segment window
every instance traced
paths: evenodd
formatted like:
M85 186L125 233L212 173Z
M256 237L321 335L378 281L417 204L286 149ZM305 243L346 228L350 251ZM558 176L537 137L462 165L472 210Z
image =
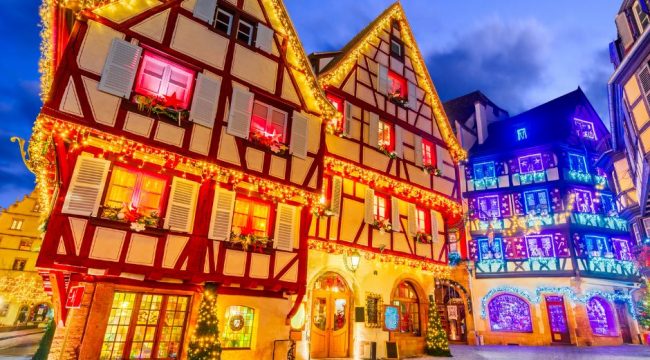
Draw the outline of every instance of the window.
M380 220L387 219L388 215L388 200L385 196L375 194L374 199L374 213L375 219Z
M416 336L420 336L420 319L419 298L412 284L408 282L401 282L393 292L393 305L397 306L400 314L399 323L399 331L402 333L409 333Z
M10 230L22 230L24 222L24 220L22 219L18 219L14 218L12 221L10 228Z
M221 9L217 9L215 20L215 28L223 32L228 35L230 35L232 27L233 21L233 14L225 10Z
M576 131L577 135L583 138L593 140L597 140L597 136L592 122L586 121L579 119L574 119L574 124Z
M601 208L602 206L602 211L605 215L609 215L612 214L616 215L616 208L613 196L608 194L601 194L600 196Z
M636 20L642 33L647 27L650 22L648 15L643 9L640 3L642 1L646 1L644 0L637 0L634 5L633 8Z
M241 20L239 20L237 34L237 39L249 45L252 45L253 33L253 25L245 21Z
M26 251L31 251L32 249L33 240L27 239L21 239L20 242L19 246L19 250Z
M585 157L583 155L575 154L569 154L569 166L571 171L573 171L584 174L588 173Z
M494 238L491 244L488 238L477 239L478 254L479 256L479 261L497 259L503 259L503 254L502 247L503 243L501 238Z
M168 106L184 109L189 107L191 91L195 75L193 71L174 63L169 60L149 52L145 52L141 64L136 80L135 92L141 95L163 99Z
M520 128L516 130L517 136L517 140L519 141L527 139L527 132L526 128Z
M555 255L554 251L553 240L551 235L540 235L538 236L526 236L527 253L529 258L552 257Z
M432 142L428 141L429 140L422 139L422 153L423 159L422 163L425 165L434 165L436 162L436 155L435 148Z
M607 238L600 236L586 235L584 236L585 244L590 258L591 257L604 257L608 252L609 254L609 249L607 245Z
M271 208L269 204L258 202L242 197L237 197L235 203L233 219L233 231L243 234L252 234L264 237L268 236Z
M222 343L224 348L251 349L254 320L254 309L243 306L229 306L226 310L225 318L226 322L224 326L224 331L222 337Z
M12 270L18 271L22 271L25 269L27 261L27 259L21 258L15 258L13 263Z
M158 217L160 213L163 195L166 186L166 180L140 172L135 171L121 167L113 167L111 178L104 203L105 208L104 217L108 217L108 213L133 210L143 216L154 217Z
M592 333L597 336L617 336L616 322L615 321L612 307L604 298L597 296L593 296L588 302L586 306L587 310L587 313Z
M430 214L430 212L426 210L421 208L417 208L416 211L416 221L417 231L427 233L427 234L431 232L431 222L429 218ZM437 234L431 234L434 235L434 239Z
M500 217L500 209L498 197L497 195L493 195L489 196L478 197L478 203L479 213L478 215L480 219L492 219Z
M403 44L398 40L394 38L391 38L390 43L390 53L396 57L400 59L402 59L403 55Z
M523 156L518 159L520 171L521 174L525 174L534 172L543 171L544 169L541 154L535 154L533 155Z
M184 296L177 296L154 294L143 294L115 292L100 355L100 359L145 358L179 358L184 334L187 315L189 308L189 298Z
M486 178L495 178L495 166L494 162L486 162L482 163L477 163L473 165L474 173L474 180L480 180Z
M547 190L534 190L532 191L528 191L524 193L526 212L527 214L540 215L547 215L550 211Z
M0 317L5 317L8 315L9 307L9 303L7 302L2 302L4 303L0 304Z
M388 151L393 151L392 132L393 132L392 127L389 123L380 120L378 123L378 146Z
M612 246L614 254L617 260L628 261L632 260L632 256L630 250L629 242L624 239L618 239L612 238Z
M35 203L35 204L32 210L34 212L40 212L41 210L40 204L39 203Z
M491 331L529 333L533 333L530 308L529 304L522 298L513 294L505 293L493 297L488 304L488 308Z
M286 139L287 113L271 106L258 101L254 101L251 123L251 131L273 139L278 142L284 143Z
M575 192L575 202L577 211L583 213L594 213L593 201L591 192L586 190L576 189Z
M388 93L390 97L397 97L406 98L408 95L408 90L406 82L406 79L396 73L392 71L388 71Z

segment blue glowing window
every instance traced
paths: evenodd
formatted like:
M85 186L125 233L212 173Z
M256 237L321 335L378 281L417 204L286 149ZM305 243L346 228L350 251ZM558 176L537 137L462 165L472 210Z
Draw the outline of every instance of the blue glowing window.
M474 171L474 180L480 180L486 178L495 178L495 166L494 162L485 162L483 163L477 163L473 165Z
M481 219L491 219L500 217L500 211L499 200L497 195L491 195L489 196L484 196L477 199L478 203L479 217Z
M549 210L549 206L548 195L546 190L535 190L531 191L524 192L525 203L526 209L526 213L529 214L539 215L544 213L548 214Z
M612 195L605 194L601 194L600 198L602 209L604 214L608 215L612 212L616 212L616 208L614 200Z
M585 174L588 172L585 158L583 155L575 154L569 154L569 162L570 170Z
M527 139L527 132L526 128L520 128L518 129L517 130L517 140L519 141Z
M590 257L603 257L609 252L609 248L607 242L607 238L600 236L586 235L584 236L586 248Z
M502 242L502 238L494 238L491 244L487 238L483 238L477 240L478 253L480 261L486 260L499 259L503 259Z

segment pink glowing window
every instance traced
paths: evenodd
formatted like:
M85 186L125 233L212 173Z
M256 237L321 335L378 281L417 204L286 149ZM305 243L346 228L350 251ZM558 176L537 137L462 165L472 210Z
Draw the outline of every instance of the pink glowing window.
M180 108L187 109L189 105L191 91L195 75L194 72L171 61L151 53L145 53L143 57L139 72L136 81L135 92L142 95L156 97L167 101L170 105Z
M432 142L422 139L422 143L423 165L433 165L436 157L435 148L432 143Z
M392 94L394 96L399 96L405 98L407 97L407 86L405 78L389 70L388 75L388 88L389 94Z
M255 101L253 108L253 112L251 120L251 132L256 132L262 134L266 137L271 138L279 142L284 143L286 139L286 133L287 113L277 109L271 106L258 101Z

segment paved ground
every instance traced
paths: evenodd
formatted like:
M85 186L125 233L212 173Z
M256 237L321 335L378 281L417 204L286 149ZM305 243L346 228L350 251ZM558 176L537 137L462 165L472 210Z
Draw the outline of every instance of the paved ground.
M0 333L0 360L11 359L31 359L32 355L36 352L39 342L43 334L43 329L10 333Z
M619 360L650 359L650 346L630 345L625 346L611 347L575 347L563 346L541 347L507 346L483 346L479 347L471 346L452 346L451 348L454 359L471 360L580 360ZM439 359L429 357L417 359Z

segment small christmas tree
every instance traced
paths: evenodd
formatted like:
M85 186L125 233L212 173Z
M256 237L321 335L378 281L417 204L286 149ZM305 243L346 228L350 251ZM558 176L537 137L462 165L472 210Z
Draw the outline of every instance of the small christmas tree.
M650 288L647 282L645 291L646 291L645 297L637 303L637 316L639 325L646 329L650 330Z
M189 344L188 355L188 359L193 360L219 360L221 355L221 346L219 338L217 311L217 297L214 284L206 284L202 300L200 305L197 324Z
M447 335L442 326L436 307L435 300L433 295L429 295L428 323L426 337L426 345L425 350L428 355L444 357L452 357L449 347Z

